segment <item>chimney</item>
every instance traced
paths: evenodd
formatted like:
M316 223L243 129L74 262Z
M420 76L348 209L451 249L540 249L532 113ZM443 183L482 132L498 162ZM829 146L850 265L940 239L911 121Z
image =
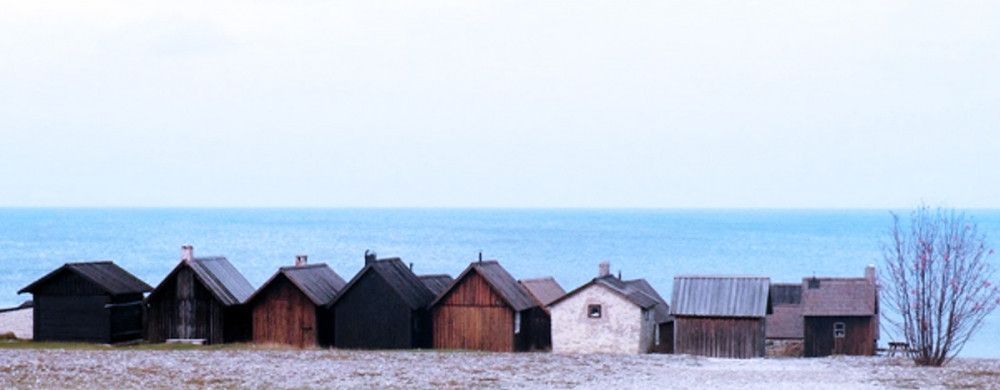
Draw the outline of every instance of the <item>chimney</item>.
M875 265L871 264L869 264L865 269L865 279L875 284L877 277Z
M364 256L365 260L365 264L366 266L371 264L375 262L376 260L376 256L377 256L375 252L368 250L366 250Z
M620 271L619 269L618 274L617 276L619 280L623 280L622 279L621 269Z
M482 251L479 251L478 256L478 262L480 262L480 264L483 260Z
M604 277L610 275L610 265L608 261L603 261L599 263L599 268L598 277Z
M182 245L181 250L181 260L185 262L190 262L194 259L193 252L193 246L191 245Z
M307 255L297 255L295 261L295 266L298 267L307 265L308 260Z
M411 261L409 264L409 269L412 273L413 269L413 265L414 265Z

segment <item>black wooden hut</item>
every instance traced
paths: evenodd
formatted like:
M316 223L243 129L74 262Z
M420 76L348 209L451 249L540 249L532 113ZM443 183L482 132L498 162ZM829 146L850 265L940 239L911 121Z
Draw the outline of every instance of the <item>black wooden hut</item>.
M249 298L247 302L253 316L253 342L265 344L285 344L300 347L328 346L333 344L333 330L332 315L327 305L347 283L326 264L308 264L306 255L301 255L296 258L295 266L282 267Z
M337 348L354 349L398 349L427 348L431 346L431 324L426 306L437 296L434 289L451 279L445 275L433 275L423 278L417 276L398 258L376 259L375 253L366 253L364 267L351 279L330 304L334 319L334 344Z
M105 343L118 343L142 338L143 305L143 294L151 290L150 286L110 261L67 263L20 290L19 293L33 293L33 338L37 341L75 341Z
M182 251L182 260L150 294L147 298L147 339L151 342L162 342L170 340L184 340L199 341L211 344L250 340L252 324L250 312L244 303L254 293L254 288L225 257L210 257L194 258L192 246L183 246Z
M765 356L766 315L772 311L769 296L770 278L761 277L690 276L674 277L672 313L674 317L674 353L716 357L749 358Z

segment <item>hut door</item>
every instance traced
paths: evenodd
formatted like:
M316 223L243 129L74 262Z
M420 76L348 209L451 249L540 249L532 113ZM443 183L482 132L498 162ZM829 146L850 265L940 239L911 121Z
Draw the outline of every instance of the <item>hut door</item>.
M177 277L177 287L176 291L177 309L177 338L184 339L189 339L194 338L195 305L194 294L194 285L193 274L190 269L185 268L179 271Z
M844 322L833 322L833 349L832 354L837 355L841 355L845 353L846 326Z

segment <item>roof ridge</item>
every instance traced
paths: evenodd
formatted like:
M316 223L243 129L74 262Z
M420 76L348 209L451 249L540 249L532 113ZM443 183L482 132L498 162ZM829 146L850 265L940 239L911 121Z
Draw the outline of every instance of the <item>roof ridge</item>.
M310 264L302 265L298 265L282 266L278 268L281 270L291 270L295 269L314 268L319 268L325 266L329 266L325 263L312 263Z
M431 277L451 277L449 274L441 273L437 274L428 274L418 275L417 274L418 278Z
M556 279L552 276L547 276L543 277L527 278L518 280L519 282L530 281L539 281L550 280L554 280Z
M95 264L113 264L113 260L95 260L93 261L89 261L69 262L63 264L65 265L74 265Z

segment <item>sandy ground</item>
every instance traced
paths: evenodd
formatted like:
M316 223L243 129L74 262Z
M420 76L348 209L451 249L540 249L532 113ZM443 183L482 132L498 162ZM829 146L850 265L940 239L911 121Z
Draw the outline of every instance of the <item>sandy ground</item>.
M0 334L8 332L13 332L17 338L24 339L31 339L33 335L33 331L32 327L33 321L33 309L27 309L17 310L0 313Z
M410 351L381 352L322 350L255 350L245 349L166 351L125 349L92 350L30 349L0 349L0 387L5 388L328 388L591 388L599 389L662 388L751 388L764 389L787 388L828 389L861 388L1000 388L1000 360L958 360L946 368L918 368L901 359L875 358L775 359L731 360L669 355L614 356L610 355L564 355L541 353L506 354L462 352Z

